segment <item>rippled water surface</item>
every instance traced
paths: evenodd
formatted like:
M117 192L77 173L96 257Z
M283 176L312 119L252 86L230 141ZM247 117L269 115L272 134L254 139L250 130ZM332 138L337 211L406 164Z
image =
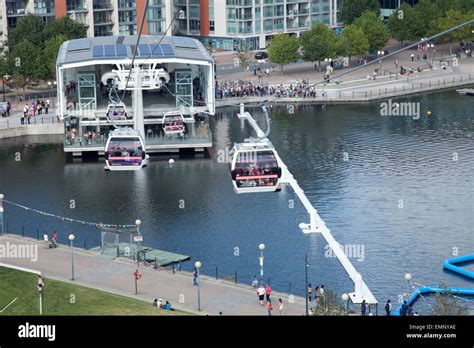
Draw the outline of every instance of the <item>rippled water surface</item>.
M474 98L459 96L452 91L397 100L420 103L422 115L418 121L408 117L380 117L380 103L350 105L298 106L294 115L288 115L286 106L273 106L271 140L288 166L339 242L355 251L352 261L380 302L395 298L406 289L403 274L410 271L415 282L425 285L445 283L451 286L472 287L472 282L442 271L442 262L456 251L461 255L474 252L474 145ZM141 219L145 245L189 255L202 261L204 274L215 275L217 266L220 277L237 274L238 282L249 282L259 270L257 244L265 242L265 272L276 289L301 294L304 288L304 254L310 256L309 279L314 284L324 284L340 293L354 290L338 260L328 256L324 240L320 235L303 235L297 225L308 220L302 207L290 189L278 193L237 195L233 192L227 164L217 161L221 152L251 134L248 128L242 130L240 121L235 117L236 108L225 109L212 123L214 146L209 157L198 156L194 159L178 159L171 169L167 163L168 156L153 157L149 167L140 172L107 173L103 171L103 163L67 163L60 144L25 146L17 140L0 142L0 190L8 199L55 214L104 223L132 223L137 218ZM12 230L35 236L37 231L57 229L64 242L68 232L76 232L80 246L86 241L88 247L98 245L100 234L92 228L67 223L6 206L5 220ZM263 115L255 108L254 115L263 123ZM75 210L68 207L71 199L75 200ZM21 153L21 161L15 162L15 153ZM433 112L432 117L425 116L428 110Z

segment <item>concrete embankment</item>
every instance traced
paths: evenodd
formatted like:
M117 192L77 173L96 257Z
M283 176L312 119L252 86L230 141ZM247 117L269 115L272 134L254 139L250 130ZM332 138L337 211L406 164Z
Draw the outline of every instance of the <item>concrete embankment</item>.
M64 134L64 127L62 123L58 123L54 124L36 125L17 126L6 128L0 128L0 139L25 136L38 135L49 135Z

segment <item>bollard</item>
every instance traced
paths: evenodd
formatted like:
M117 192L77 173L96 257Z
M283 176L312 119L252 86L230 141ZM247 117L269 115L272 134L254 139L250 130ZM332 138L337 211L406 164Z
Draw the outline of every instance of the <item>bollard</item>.
M5 233L8 234L9 232L9 225L10 224L6 223L6 229Z
M84 250L88 249L86 247L86 240L84 240Z
M215 272L216 276L216 280L218 280L218 268L216 265Z
M37 229L36 233L37 237L37 240L39 240L39 229Z
M116 257L119 257L120 256L119 247L117 244L116 249Z
M175 263L173 263L172 266L172 273L175 274Z
M22 224L22 237L24 237L24 227Z
M288 295L291 295L291 282L289 282L289 288Z

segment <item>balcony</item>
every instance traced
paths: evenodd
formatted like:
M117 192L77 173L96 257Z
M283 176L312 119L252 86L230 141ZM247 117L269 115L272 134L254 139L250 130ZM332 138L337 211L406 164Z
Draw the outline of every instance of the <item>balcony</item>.
M67 8L67 13L76 12L88 12L88 8L84 5L68 5Z
M7 17L15 17L26 16L28 13L26 9L26 5L25 7L19 8L11 7L7 7Z
M97 11L104 10L113 10L113 7L111 3L107 1L103 1L97 2L94 1L93 6L94 11L99 10Z

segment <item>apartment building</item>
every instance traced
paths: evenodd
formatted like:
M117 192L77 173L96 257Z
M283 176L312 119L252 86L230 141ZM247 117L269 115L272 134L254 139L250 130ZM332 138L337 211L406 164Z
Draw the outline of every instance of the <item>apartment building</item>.
M149 7L145 17L143 34L169 34L195 37L215 48L231 50L244 43L248 49L256 49L265 48L268 42L275 34L282 33L298 35L316 23L322 22L334 28L339 26L338 14L343 0L149 0ZM40 16L46 21L61 17L68 16L86 26L88 37L137 34L147 0L0 0L0 42L5 41L9 29L13 28L20 18L30 13Z

